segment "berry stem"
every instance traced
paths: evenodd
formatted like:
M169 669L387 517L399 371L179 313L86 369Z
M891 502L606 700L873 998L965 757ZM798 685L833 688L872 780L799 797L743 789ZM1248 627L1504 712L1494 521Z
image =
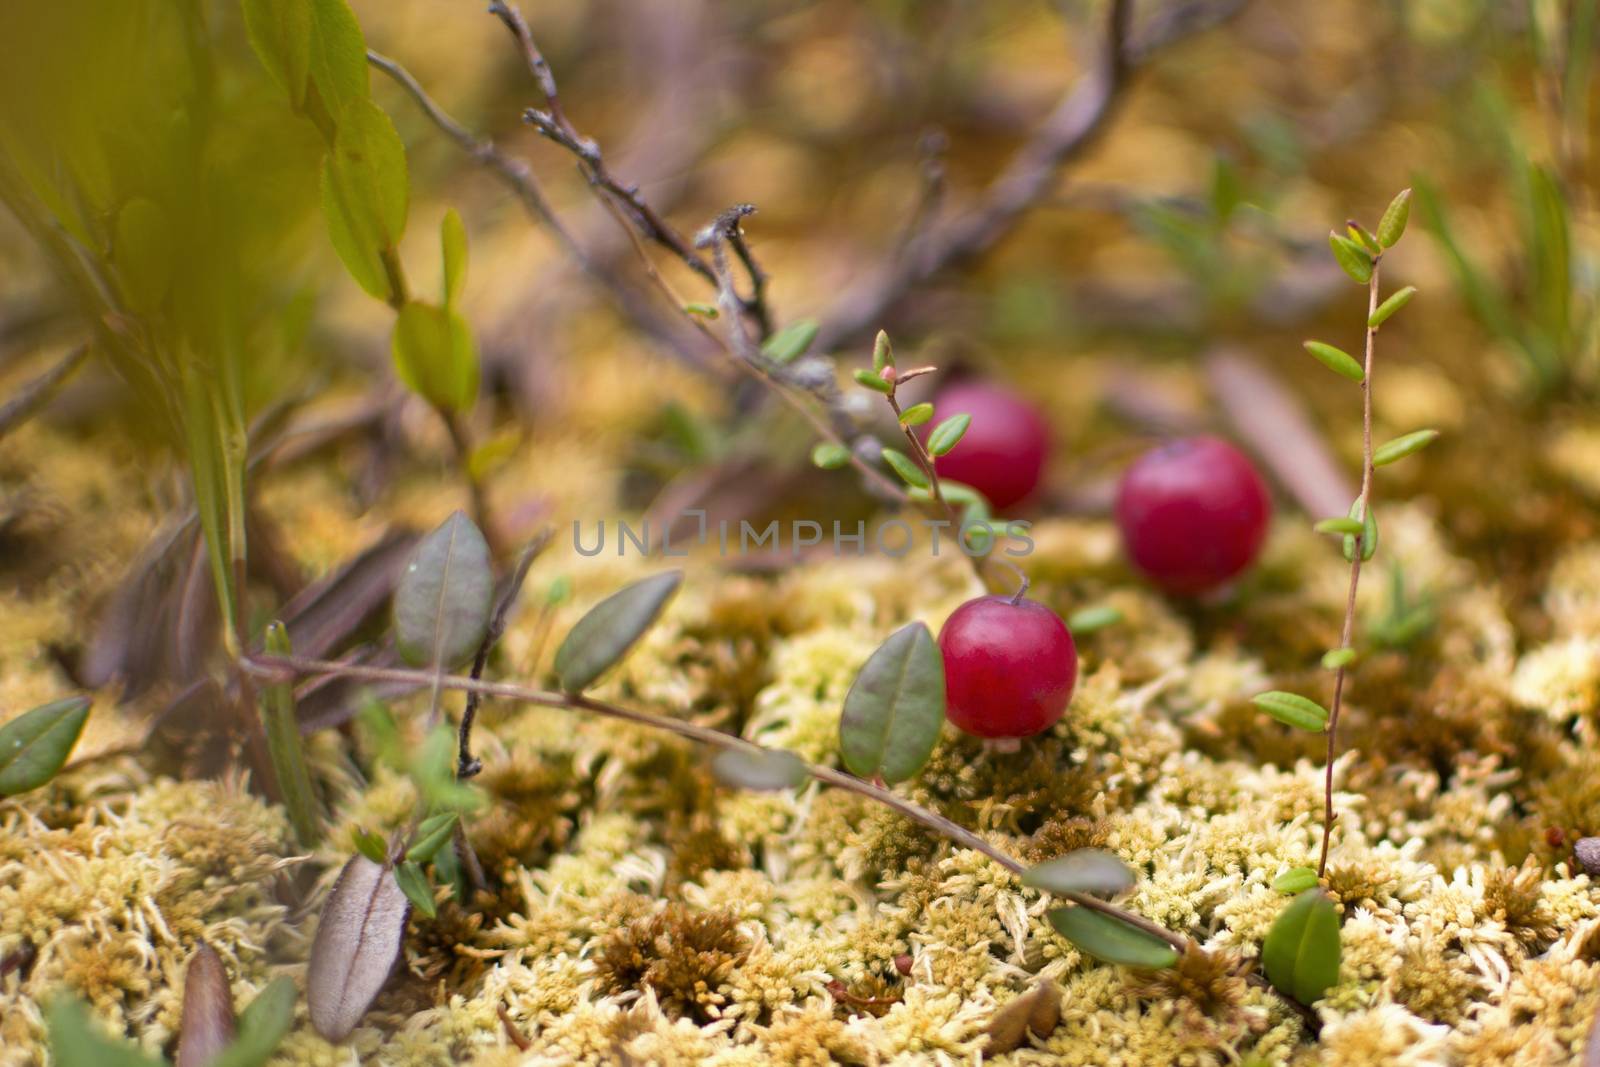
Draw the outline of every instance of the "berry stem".
M1369 291L1368 324L1365 336L1364 372L1361 384L1363 411L1363 461L1361 490L1357 520L1364 522L1370 508L1374 469L1372 434L1372 403L1371 394L1376 328L1369 322L1379 303L1381 255L1374 258L1368 285ZM1326 734L1324 821L1318 869L1319 879L1325 877L1332 830L1336 817L1334 809L1334 766L1337 755L1337 732L1348 665L1342 664L1337 668ZM1363 535L1356 535L1352 558L1345 613L1341 634L1340 648L1352 647L1358 588L1365 548Z
M1010 600L1011 607L1019 606L1026 595L1030 587L1030 581L1026 574L1019 571L1018 573L1019 581L1019 586L1016 592Z

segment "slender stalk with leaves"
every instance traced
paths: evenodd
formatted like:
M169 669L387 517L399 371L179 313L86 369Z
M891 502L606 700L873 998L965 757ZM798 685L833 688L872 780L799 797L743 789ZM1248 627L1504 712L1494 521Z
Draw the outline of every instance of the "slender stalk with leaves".
M1357 598L1363 565L1372 559L1380 541L1374 501L1375 468L1393 463L1429 445L1439 434L1433 429L1417 430L1373 448L1372 394L1376 338L1383 324L1410 301L1416 290L1408 285L1382 298L1380 264L1404 233L1410 211L1411 189L1397 195L1385 211L1375 233L1349 221L1345 233L1330 232L1330 249L1339 266L1356 282L1366 287L1368 296L1364 335L1364 358L1360 361L1334 345L1314 340L1305 342L1306 351L1333 372L1360 385L1362 400L1363 452L1360 492L1346 516L1323 519L1314 526L1318 532L1340 536L1350 569L1340 645L1324 654L1322 665L1335 674L1330 708L1299 694L1275 691L1259 694L1253 701L1271 716L1293 727L1322 732L1326 735L1323 830L1317 872L1318 879L1326 874L1333 825L1337 819L1334 807L1334 768L1338 753L1338 727L1348 675L1359 654L1354 644Z

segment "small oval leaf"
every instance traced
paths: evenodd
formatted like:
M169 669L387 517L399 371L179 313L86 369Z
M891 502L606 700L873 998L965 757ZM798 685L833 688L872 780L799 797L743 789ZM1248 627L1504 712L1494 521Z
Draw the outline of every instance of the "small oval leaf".
M893 367L895 363L893 355L892 345L886 331L880 329L875 338L873 354L873 368L874 372L880 372L886 367Z
M400 952L409 909L408 901L390 868L358 855L347 862L323 909L311 951L307 974L307 996L313 1027L326 1039L337 1042L350 1035L388 979Z
M421 823L406 854L407 860L417 863L425 863L430 861L443 845L453 837L460 816L454 811L447 811L430 817Z
M1280 875L1272 882L1272 887L1275 891L1290 895L1295 895L1317 886L1319 881L1316 871L1309 867L1294 867Z
M191 957L185 972L176 1067L209 1067L235 1040L236 1024L230 985L221 959L208 944L201 942Z
M1132 888L1136 880L1133 870L1122 859L1109 852L1092 847L1073 851L1039 864L1024 872L1021 878L1022 884L1057 894L1082 893L1112 896Z
M763 354L772 362L782 365L791 363L808 349L819 331L819 324L816 320L806 319L791 324L781 329L766 340L762 347Z
M1269 691L1252 697L1251 702L1261 708L1274 718L1292 727L1317 732L1325 730L1329 717L1328 711L1319 704L1298 694L1281 691Z
M811 458L814 465L822 469L837 469L841 468L849 463L851 453L847 447L836 442L825 441L818 444L812 450Z
M1313 528L1318 533L1345 535L1355 535L1363 532L1364 527L1361 521L1347 517L1337 517L1322 520L1316 523Z
M321 176L323 212L330 239L349 272L369 294L388 301L396 296L384 263L384 254L392 254L404 231L409 192L404 146L388 116L368 99L353 100L340 117L333 147L324 160Z
M633 583L597 604L573 626L557 651L554 666L561 688L568 693L581 693L622 658L657 619L680 585L683 576L681 571L670 571Z
M1329 236L1329 243L1335 259L1346 274L1359 283L1366 284L1371 278L1373 262L1368 252L1358 244L1332 230Z
M1416 292L1415 286L1407 286L1392 294L1373 311L1368 320L1368 326L1375 329L1408 303Z
M1263 944L1261 961L1268 980L1282 993L1309 1007L1338 981L1341 952L1338 914L1332 902L1321 889L1313 888L1300 892L1272 925Z
M448 308L454 307L464 286L468 259L467 233L460 215L454 208L450 208L445 214L441 223L442 281L442 302Z
M877 392L887 394L893 391L893 386L879 375L869 370L859 369L854 372L853 377L856 382L864 387Z
M90 701L82 697L70 697L35 708L0 726L0 796L11 796L42 786L57 774L64 765L79 737L88 717Z
M905 409L898 420L902 426L911 427L922 425L930 421L934 414L934 407L932 403L924 402Z
M1403 190L1394 198L1386 209L1379 224L1376 235L1379 242L1384 248L1394 247L1402 235L1408 222L1412 190L1408 188Z
M477 397L480 380L480 361L475 341L466 320L450 306L439 307L419 301L410 301L402 307L396 318L391 338L391 353L399 377L409 389L440 410L460 412L471 408Z
M1326 651L1321 659L1321 664L1324 669L1335 670L1349 665L1356 660L1356 650L1348 647L1343 647Z
M359 24L346 0L310 0L312 28L309 64L312 79L328 112L337 121L351 102L367 100L370 90L370 81L366 62L364 38Z
M932 456L942 456L950 452L959 442L966 432L971 422L971 414L960 413L941 421L929 435L927 447Z
M1163 969L1173 966L1180 959L1177 950L1165 941L1137 927L1100 912L1077 906L1052 909L1047 915L1052 926L1084 953L1104 962L1145 969Z
M729 748L718 752L712 761L712 773L719 781L730 787L756 791L774 791L794 789L804 784L808 776L806 765L796 754L785 750Z
M480 531L464 513L458 510L418 543L400 579L393 599L398 651L407 664L443 671L473 655L481 644L488 627L493 597L493 580L488 547Z
M906 484L914 488L929 489L930 483L925 473L918 465L902 452L889 448L882 448L882 455L885 461Z
M939 737L944 721L946 695L943 659L926 625L918 621L896 631L867 659L846 695L840 721L840 742L842 761L853 774L866 779L881 777L890 784L914 777L924 767Z
M241 5L249 41L262 64L288 96L293 107L298 110L304 104L309 74L312 33L312 6L309 0L243 0Z
M1375 514L1375 509L1366 509L1364 518L1361 517L1362 502L1359 496L1350 508L1349 517L1363 522L1363 532L1361 540L1361 558L1363 562L1369 561L1375 553L1379 538ZM1354 561L1357 538L1353 535L1345 535L1341 552L1347 561Z
M1071 614L1067 621L1068 630L1075 636L1091 633L1120 623L1125 619L1121 609L1108 605L1099 605L1079 610Z
M395 879L400 888L412 905L427 918L436 918L437 911L433 893L433 887L419 865L415 862L407 861L398 865L395 869Z
M1330 370L1350 380L1357 382L1362 381L1365 375L1362 366L1356 359L1335 346L1320 341L1308 340L1302 343L1305 350Z
M1406 434L1387 442L1375 450L1373 458L1374 467L1379 467L1389 465L1426 447L1439 437L1439 431L1434 429L1425 429Z

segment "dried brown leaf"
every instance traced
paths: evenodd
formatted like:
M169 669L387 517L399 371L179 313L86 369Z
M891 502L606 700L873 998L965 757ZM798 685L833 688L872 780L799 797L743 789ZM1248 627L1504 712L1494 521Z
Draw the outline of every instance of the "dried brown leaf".
M312 1023L319 1034L331 1041L340 1041L351 1033L387 981L399 955L410 906L391 869L358 855L348 861L323 908L308 965L307 995Z
M231 990L221 958L208 944L201 942L191 957L185 975L176 1067L206 1067L234 1042L236 1026Z

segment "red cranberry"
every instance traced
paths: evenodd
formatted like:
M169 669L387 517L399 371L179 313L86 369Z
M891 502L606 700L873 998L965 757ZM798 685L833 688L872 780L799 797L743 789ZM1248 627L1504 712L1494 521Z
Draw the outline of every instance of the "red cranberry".
M1006 509L1030 496L1039 485L1049 448L1049 436L1045 420L1037 409L1017 393L1003 386L979 381L953 383L939 392L935 398L936 422L963 413L970 415L972 421L964 436L950 452L934 460L938 476L970 485L984 495L995 509Z
M938 636L946 674L947 716L959 729L984 738L1019 738L1045 731L1061 718L1071 700L1077 675L1077 653L1069 629L1053 611L1038 602L1023 599L1014 604L1007 596L984 596L966 602L949 617Z
M1119 485L1114 511L1127 552L1135 566L1170 593L1195 594L1214 589L1238 575L1255 560L1266 535L1272 507L1264 482L1251 462L1232 445L1213 436L1173 440L1146 453L1125 472Z

